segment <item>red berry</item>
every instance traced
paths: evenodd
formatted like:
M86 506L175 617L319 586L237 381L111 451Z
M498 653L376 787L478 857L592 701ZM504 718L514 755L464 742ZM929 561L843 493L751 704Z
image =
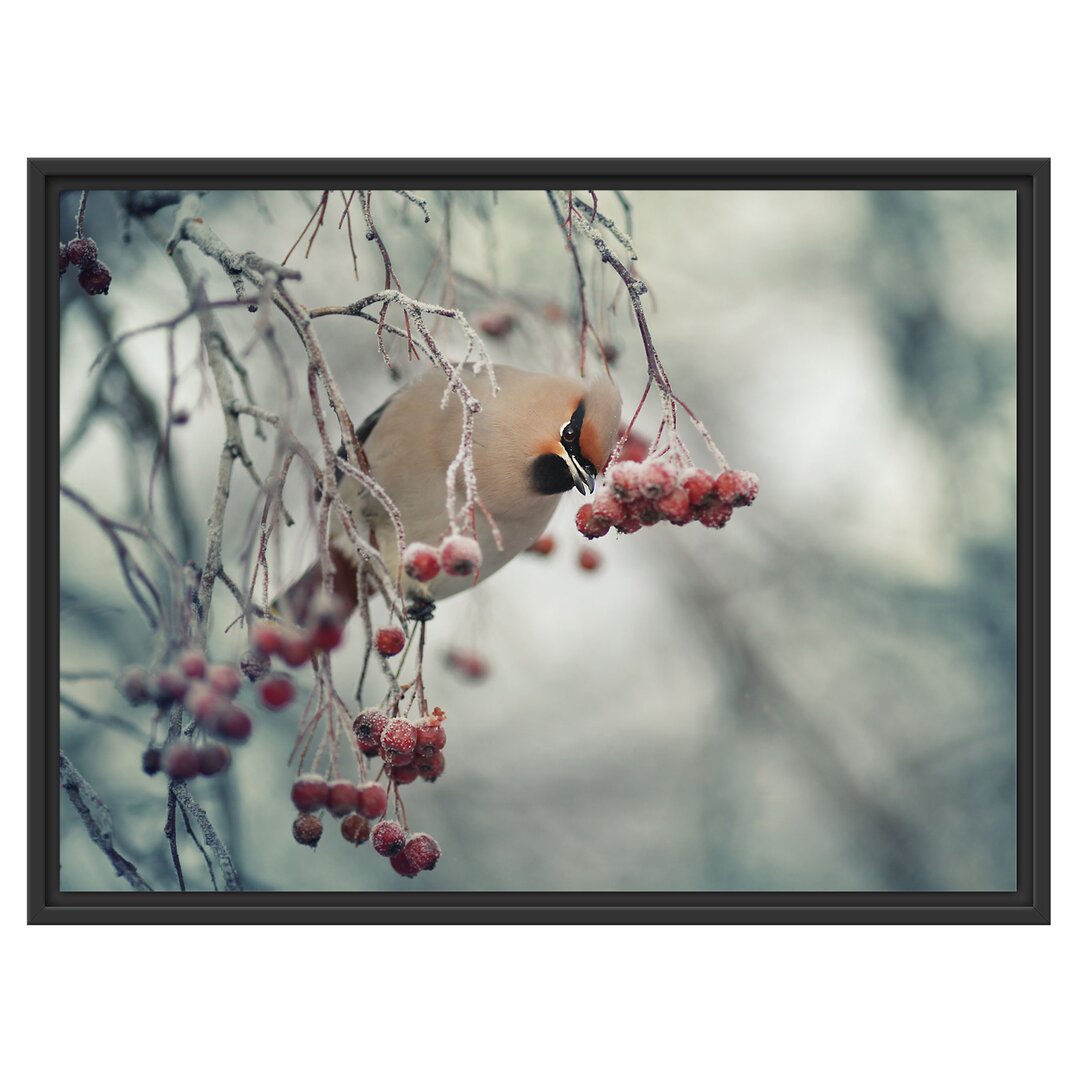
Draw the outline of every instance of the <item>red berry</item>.
M199 774L199 758L198 753L192 743L188 741L180 741L168 745L162 752L160 764L162 769L172 780L189 780Z
M381 748L388 753L397 754L413 754L417 740L416 727L403 718L397 718L389 721L382 733L381 740Z
M81 271L78 277L78 283L88 295L106 295L112 282L111 273L106 265L100 262L96 262L91 266Z
M251 649L242 656L239 666L242 673L247 677L250 682L255 682L269 673L271 666L270 657L265 653L257 649Z
M630 501L641 496L642 492L642 464L631 461L618 461L610 470L608 476L608 485L619 500L624 501Z
M758 490L758 480L754 474L741 470L729 470L722 473L716 478L715 489L717 495L721 501L734 506L746 506L751 504L757 496Z
M298 843L315 848L320 840L323 830L323 825L320 819L312 814L302 813L296 819L293 824L293 836Z
M231 762L231 752L228 747L223 744L215 742L205 744L198 749L198 770L200 774L207 776L215 775L225 770Z
M351 813L341 820L341 835L348 841L356 846L360 846L367 841L370 835L370 826L367 820L357 813Z
M595 522L600 523L606 522L613 526L618 527L626 517L625 505L616 497L611 489L605 488L595 496L592 506L592 516Z
M635 518L642 526L649 526L655 524L661 520L661 514L655 502L641 497L628 505L628 517Z
M732 515L734 509L729 505L719 502L714 502L695 511L695 518L707 527L718 529L724 527Z
M153 700L159 707L164 708L183 699L188 687L188 681L177 668L169 668L157 672L150 683L150 693Z
M489 336L499 338L506 336L513 329L515 322L513 314L507 311L492 311L480 315L476 325L481 332Z
M184 697L184 706L207 731L216 731L220 721L232 708L230 702L206 682L198 681L191 685Z
M251 630L249 638L253 647L268 656L276 654L280 648L283 635L282 628L277 624L267 621L261 621L254 624Z
M244 741L251 736L253 726L251 718L243 709L231 704L218 720L215 726L215 730L220 737L234 741Z
M477 572L482 562L481 549L475 539L455 534L444 539L439 549L440 563L443 570L452 576L471 576Z
M425 781L433 782L445 771L445 756L441 751L437 751L432 757L417 757L414 762L421 776Z
M387 807L387 795L384 789L375 783L370 783L358 788L357 801L358 811L365 817L372 820L382 817Z
M390 865L399 875L408 878L413 878L417 876L419 872L415 869L403 850L389 857Z
M117 688L129 703L133 705L139 705L148 702L151 698L150 682L148 674L143 668L133 667L125 670L118 679Z
M404 853L415 870L419 871L432 870L438 861L441 854L440 847L433 837L424 833L416 833L407 842L404 849Z
M537 538L526 550L529 552L546 557L552 553L556 545L553 537L549 534L544 534Z
M400 653L404 647L406 639L403 631L397 627L380 628L375 635L375 648L383 657L391 657Z
M399 853L404 849L406 842L406 835L404 829L397 821L381 821L373 830L371 836L373 848L381 855L385 857L390 857Z
M69 241L66 246L66 254L71 263L83 269L92 267L98 260L98 250L95 241L87 236Z
M281 636L277 651L283 661L290 666L297 667L307 663L311 657L311 643L306 635L294 630L285 630Z
M620 525L617 526L617 531L625 535L629 535L638 531L643 527L641 522L636 518L628 514Z
M382 732L388 722L388 718L377 710L365 710L358 715L354 721L353 728L357 737L359 748L370 757L379 752Z
M603 537L610 529L610 524L604 519L597 517L592 513L592 503L584 503L577 512L575 519L579 533L589 539L595 539Z
M464 678L475 681L483 680L489 674L489 664L478 654L452 648L447 655L447 664Z
M331 652L340 645L344 636L344 619L342 618L340 606L332 599L323 599L317 605L313 613L312 625L308 635L312 646L324 652Z
M440 723L432 723L425 721L416 728L416 743L415 754L417 758L429 758L434 756L436 752L442 750L446 744L446 734L445 727Z
M342 817L356 810L358 806L358 788L350 782L345 780L335 780L328 785L326 807L334 817Z
M419 775L419 771L414 762L410 761L409 763L405 764L391 766L390 770L390 774L395 783L402 785L406 785L415 781Z
M580 551L578 558L579 565L583 570L591 572L599 568L602 561L600 555L595 551L591 549L584 549Z
M243 678L239 670L235 666L224 664L216 664L210 666L207 673L207 682L219 693L230 698L235 696L243 685Z
M321 809L326 806L329 790L329 786L324 778L317 774L306 774L297 778L291 789L291 798L294 805L300 811L309 812Z
M642 462L646 459L649 449L649 443L643 438L632 431L627 439L617 461L626 461L638 463ZM620 430L620 437L624 434Z
M161 766L161 752L158 748L150 747L143 752L142 759L142 767L144 772L150 776L156 775Z
M207 668L205 656L199 652L192 649L181 654L178 661L179 667L183 674L189 678L200 679L205 676Z
M435 578L440 571L440 554L439 550L427 544L417 542L408 545L404 551L404 572L411 578L421 583L425 583Z
M287 707L295 699L295 688L290 676L283 673L272 675L264 679L259 683L257 688L260 700L265 707L275 711Z
M689 497L691 507L695 508L702 504L715 498L715 482L713 478L705 469L691 468L684 471L679 478L679 484Z
M652 459L642 463L639 481L642 496L651 500L658 500L674 490L677 482L676 471L668 462L658 459Z
M690 498L685 489L680 487L675 489L665 496L657 501L656 506L661 515L668 521L676 525L684 525L692 520L693 514L691 507Z

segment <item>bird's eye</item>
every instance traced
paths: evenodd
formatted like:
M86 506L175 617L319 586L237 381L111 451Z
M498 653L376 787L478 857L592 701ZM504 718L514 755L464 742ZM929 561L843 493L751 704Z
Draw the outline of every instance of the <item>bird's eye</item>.
M564 428L561 435L562 441L565 443L572 443L576 441L578 437L578 432L572 424L567 424Z

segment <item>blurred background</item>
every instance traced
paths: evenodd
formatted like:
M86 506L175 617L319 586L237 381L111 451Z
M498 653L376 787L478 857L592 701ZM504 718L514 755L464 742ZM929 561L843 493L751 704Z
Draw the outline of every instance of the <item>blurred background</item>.
M444 854L435 872L405 881L374 853L328 834L314 853L292 841L289 755L300 710L256 714L257 730L223 777L195 779L191 787L228 844L249 890L1013 890L1015 879L1015 199L1010 191L624 192L653 337L676 391L705 423L733 466L758 473L762 494L722 531L664 525L591 543L602 565L582 571L570 492L552 523L553 554L521 556L480 588L443 603L429 629L428 696L449 715L446 774L403 790L411 825L438 838ZM180 559L201 561L224 426L209 386L193 319L179 327L176 406L191 417L173 432L171 477L158 476L152 517L145 498L168 390L167 340L159 331L127 340L107 365L89 366L114 335L178 315L188 303L173 266L139 223L124 223L111 192L90 193L85 223L114 279L107 296L86 297L69 272L61 281L61 480L103 512L133 523L148 521ZM543 192L424 192L432 220L392 192L376 192L372 210L405 292L460 307L481 328L494 359L530 368L571 370L577 358L577 288L568 252ZM124 586L110 541L78 506L61 500L61 746L112 811L116 846L158 890L176 887L163 830L166 781L140 771L152 710L129 708L111 682L124 666L147 662L153 643ZM383 287L383 263L354 212L356 274L337 199L305 259L306 238L288 260L304 273L293 292L308 306L344 304ZM315 209L320 192L210 192L202 214L231 248L282 260ZM592 318L612 355L628 418L645 384L645 359L620 281L579 241ZM373 410L395 387L367 322L326 317L315 325L355 420ZM70 890L125 890L61 791L61 887ZM271 562L278 587L288 585L313 559L310 486L294 469L285 496L297 524L285 532ZM258 492L238 468L226 524L224 562L242 579ZM247 645L230 596L218 587L209 648L214 659L236 661ZM280 377L259 348L247 360L254 399L273 412L281 408ZM356 686L362 635L354 624L335 668L340 688ZM187 244L212 298L234 295L226 275ZM185 839L180 845L190 889L212 887L198 851ZM487 677L471 680L441 660L453 649L482 657ZM302 388L305 354L281 319L276 334ZM252 315L230 309L221 316L239 347L250 339ZM613 192L599 192L600 208L627 228L627 211ZM62 197L61 236L71 238L78 192ZM273 446L247 436L257 467L268 468ZM439 345L460 356L460 333L440 325ZM651 438L658 414L646 408L639 430ZM317 444L299 401L297 432ZM711 461L693 432L686 436L701 465ZM403 349L394 347L398 378L410 376ZM156 214L169 232L175 207Z

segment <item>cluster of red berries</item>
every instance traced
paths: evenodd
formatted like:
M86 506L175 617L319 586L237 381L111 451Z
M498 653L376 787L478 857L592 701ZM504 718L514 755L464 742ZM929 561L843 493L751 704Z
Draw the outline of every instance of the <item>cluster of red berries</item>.
M381 757L388 775L396 785L409 784L420 778L433 783L445 771L445 758L443 752L446 744L445 717L444 711L436 707L431 715L414 724L400 716L392 718L376 709L363 710L354 720L353 727L359 749L367 758Z
M180 703L196 720L207 741L197 747L191 740L177 740L160 749L151 746L143 755L143 769L151 776L162 770L172 779L188 780L198 775L214 775L225 770L231 762L229 747L208 737L237 743L247 741L253 730L252 718L234 700L244 682L240 669L228 664L209 664L202 653L190 649L180 655L175 663L152 673L140 668L129 668L120 677L117 688L133 706L152 702L162 711Z
M59 246L59 272L62 277L70 264L80 268L78 283L88 295L107 294L111 281L111 274L107 266L99 261L96 243L90 237L80 237Z
M256 682L256 692L264 707L276 711L286 708L294 701L296 692L292 678L287 673L271 672L270 658L277 656L290 667L298 667L308 663L317 652L330 652L340 645L344 637L344 621L336 608L328 606L316 610L310 628L298 629L267 620L255 623L251 628L250 639L252 650L243 660L241 666L250 679Z
M423 543L415 542L404 548L404 572L415 581L425 583L432 580L442 571L452 576L467 577L478 572L482 560L480 547L475 539L457 534L453 534L443 539L438 548Z
M648 458L640 462L620 460L609 469L604 488L599 491L592 502L583 504L576 516L577 530L588 539L598 539L613 529L625 535L665 520L679 527L695 520L710 528L722 528L732 516L734 508L750 505L758 494L758 479L750 472L727 469L715 477L703 469L691 468L679 472L671 463L660 458Z

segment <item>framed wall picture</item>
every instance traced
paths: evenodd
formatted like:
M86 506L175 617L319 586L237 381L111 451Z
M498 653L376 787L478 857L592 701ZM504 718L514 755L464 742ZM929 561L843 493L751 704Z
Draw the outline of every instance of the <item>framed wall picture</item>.
M30 922L1047 922L1049 918L1049 162L1042 160L211 161L37 160L29 162L30 581L43 583L30 605Z

